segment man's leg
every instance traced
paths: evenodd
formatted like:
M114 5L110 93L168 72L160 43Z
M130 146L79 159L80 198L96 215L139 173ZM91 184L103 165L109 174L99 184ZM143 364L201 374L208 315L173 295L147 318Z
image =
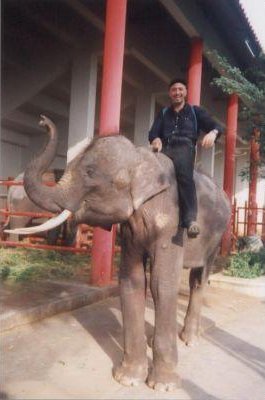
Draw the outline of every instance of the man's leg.
M196 237L199 233L199 227L196 222L197 216L197 200L195 184L193 179L193 175L195 154L195 146L186 143L184 144L178 144L174 149L174 153L173 161L175 169L178 185L181 216L182 227L188 228L188 237Z

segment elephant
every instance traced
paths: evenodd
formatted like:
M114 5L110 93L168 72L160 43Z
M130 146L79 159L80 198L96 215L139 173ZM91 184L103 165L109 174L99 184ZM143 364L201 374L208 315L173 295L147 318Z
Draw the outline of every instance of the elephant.
M7 199L7 209L12 212L26 212L43 213L45 210L37 205L29 199L23 186L11 186L8 192ZM75 239L76 227L69 222L65 222L63 226L59 226L52 229L45 233L45 236L49 245L55 245L61 234L66 245L71 245ZM6 228L13 229L27 227L35 218L31 216L16 216L10 215L5 224L1 230L5 230ZM42 179L45 182L54 182L58 180L58 177L62 176L61 170L55 170L45 173ZM21 172L14 180L19 182L24 180L24 172ZM14 234L10 234L10 240L18 240L18 235Z
M68 215L73 214L76 222L106 228L113 224L120 224L121 238L121 263L119 271L120 296L123 321L124 351L123 359L120 365L114 367L113 377L122 384L132 386L146 381L149 386L157 390L170 391L179 386L180 380L177 371L177 326L176 322L177 298L182 268L190 268L190 297L183 329L178 335L188 346L199 336L201 307L203 292L223 234L230 219L230 202L223 190L218 187L210 177L198 171L194 171L198 202L198 221L202 231L197 238L189 239L185 229L179 227L179 210L177 184L172 161L162 153L154 153L147 147L137 147L124 136L115 134L96 138L74 159L69 163L61 179L55 187L41 186L41 176L48 167L56 154L57 138L56 125L46 117L42 115L40 124L45 127L49 135L49 139L42 153L32 161L26 169L24 183L26 192L33 202L50 211L60 214L53 223L61 223ZM146 273L142 261L146 253L150 259L150 287L155 309L155 324L152 345L153 356L152 367L148 369L144 314L146 291Z

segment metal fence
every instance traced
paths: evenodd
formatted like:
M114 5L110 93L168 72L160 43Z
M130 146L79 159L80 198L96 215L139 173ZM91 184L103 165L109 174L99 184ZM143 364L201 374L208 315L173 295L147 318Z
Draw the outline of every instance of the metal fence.
M255 216L251 221L251 230L256 234L261 237L261 238L265 243L265 207L250 207L248 203L249 202L245 202L244 206L237 206L237 203L235 199L232 208L232 248L235 252L237 242L239 238L243 237L248 235L249 223L250 219L250 215Z
M9 234L2 232L0 239L0 246L11 247L18 247L42 249L63 251L75 253L90 253L92 244L93 232L93 228L89 226L84 224L80 224L77 228L76 236L72 246L65 246L62 240L58 240L58 245L51 245L46 243L45 238L36 236L38 235L29 236L19 241L9 240ZM15 216L22 216L33 217L34 219L43 218L50 218L54 216L54 214L47 212L25 212L19 211L13 212L8 209L6 204L6 207L0 209L1 222L2 228L4 227L10 215ZM6 187L7 189L13 186L23 186L23 181L15 181L12 179L5 180L0 180L0 185ZM46 185L51 186L55 185L55 183L49 182L45 182Z
M63 251L75 253L90 253L92 245L93 233L93 228L85 224L80 224L77 228L77 232L72 246L65 246L63 241L58 240L58 245L51 245L46 243L45 238L34 235L32 236L28 236L20 241L14 241L9 239L9 235L2 232L0 239L0 246L11 247L19 247L52 250ZM254 230L262 239L265 243L265 208L255 207L249 207L248 202L245 202L244 206L237 206L236 199L232 207L232 250L236 252L237 242L240 237L247 236L249 217L250 213L255 213L254 224ZM20 211L12 212L6 207L0 209L0 216L2 216L2 220L1 225L4 226L7 220L10 215L17 216L24 216L33 217L34 219L43 218L50 218L54 216L54 213L44 212L24 212ZM11 178L6 180L0 180L0 185L6 187L7 189L12 186L23 186L23 181L15 181ZM51 186L56 184L52 182L45 182L46 185ZM116 245L115 247L115 251L120 251L120 247Z

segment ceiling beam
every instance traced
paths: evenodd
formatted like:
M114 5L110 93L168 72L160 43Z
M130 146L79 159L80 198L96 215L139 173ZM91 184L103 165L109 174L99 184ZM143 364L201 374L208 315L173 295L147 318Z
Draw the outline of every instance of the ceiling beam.
M49 33L57 39L64 43L68 46L72 48L76 48L80 47L79 45L79 41L76 40L72 35L67 33L67 32L60 29L48 22L40 16L30 16L30 18L34 23L43 28Z
M64 0L64 2L69 5L68 6L74 10L87 21L88 21L95 27L102 32L106 31L105 30L105 26L104 22L79 1L78 0L72 1L74 0Z
M29 100L28 104L30 105L32 109L38 109L42 113L50 115L55 115L62 118L69 118L69 106L62 102L52 97L42 94L40 94L36 96Z
M144 91L145 90L145 86L139 81L132 76L131 74L124 70L123 73L123 77L124 81L134 88L140 91ZM103 62L103 56L101 51L99 54L98 52L98 64L102 66ZM126 54L129 54L128 50L127 52L126 50Z
M187 36L191 38L193 37L200 36L199 33L189 21L184 14L176 4L174 0L160 0L160 2L168 12L181 27L187 35Z
M129 85L138 90L142 91L146 90L145 89L144 85L140 83L140 82L125 71L123 73L123 78Z
M169 75L165 74L160 68L140 51L137 49L133 47L130 50L130 54L137 60L141 63L151 71L160 79L164 82L168 84L168 83L170 80L170 79Z
M69 59L67 55L58 49L49 55L44 55L36 60L36 63L33 62L34 68L22 69L20 74L12 74L12 80L10 76L6 81L4 78L2 85L2 93L6 93L2 98L2 117L6 117L10 113L29 100L64 73L69 64Z
M2 128L1 131L1 141L4 142L12 144L18 145L21 147L27 147L30 145L30 141L28 137L28 136L20 134L17 133L6 128Z
M146 41L144 37L137 32L133 31L128 40L130 43L144 43L148 51L144 51L138 46L136 47L135 45L125 48L125 53L130 54L138 61L146 67L156 76L164 82L168 83L170 79L168 74L165 73L161 67L160 67L146 55L151 46ZM89 22L101 32L104 32L105 28L104 22L97 16L92 12L78 0L73 1L71 0L66 0L66 3L87 21ZM151 54L157 54L157 49L152 46ZM137 40L133 40L135 35L136 35Z
M224 56L228 58L228 60L236 65L234 57L230 49L226 45L217 31L204 16L200 7L194 2L188 1L160 0L160 2L171 16L185 32L189 38L200 37L204 40L204 55L210 62L217 71L218 69L215 61L207 51L215 49Z
M26 135L31 134L37 134L44 133L43 129L38 125L38 119L29 114L26 114L20 111L15 111L3 119L2 120L2 126L7 128L9 129L13 129L17 132L18 132L22 133Z

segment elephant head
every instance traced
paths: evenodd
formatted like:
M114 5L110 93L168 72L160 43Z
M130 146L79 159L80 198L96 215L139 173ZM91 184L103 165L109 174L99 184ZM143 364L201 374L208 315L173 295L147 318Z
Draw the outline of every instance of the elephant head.
M125 136L117 135L107 136L95 138L84 151L68 164L63 176L56 186L52 187L44 186L41 181L41 176L49 166L56 154L57 134L55 125L46 117L42 116L40 124L46 127L49 135L49 140L44 150L30 163L25 172L24 182L25 190L32 201L44 209L57 213L62 212L61 216L57 217L56 224L73 213L77 223L83 222L95 226L104 226L125 221L147 200L169 187L169 178L158 161L156 155L146 148L136 148ZM33 233L24 229L22 233Z

